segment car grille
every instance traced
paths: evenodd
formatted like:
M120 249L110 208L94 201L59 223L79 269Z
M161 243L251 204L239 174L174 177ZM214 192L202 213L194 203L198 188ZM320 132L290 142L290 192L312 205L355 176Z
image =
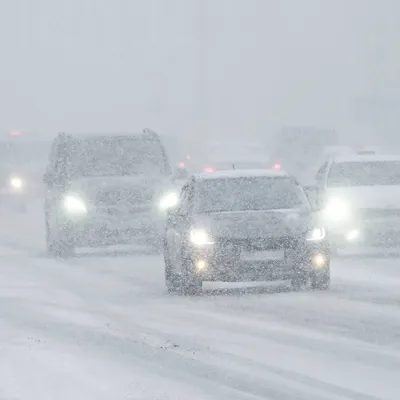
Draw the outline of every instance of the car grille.
M285 236L283 237L259 238L245 239L241 239L219 238L218 241L219 248L230 250L239 251L252 251L275 250L285 248L290 248L296 245L296 240L292 237Z
M124 204L130 207L136 207L139 205L149 204L152 200L153 194L148 188L138 187L140 188L127 188L108 190L103 190L99 191L96 195L96 206L103 207L110 207L119 205Z
M400 208L398 209L368 208L364 208L366 209L360 209L359 211L362 217L369 219L379 218L400 217Z

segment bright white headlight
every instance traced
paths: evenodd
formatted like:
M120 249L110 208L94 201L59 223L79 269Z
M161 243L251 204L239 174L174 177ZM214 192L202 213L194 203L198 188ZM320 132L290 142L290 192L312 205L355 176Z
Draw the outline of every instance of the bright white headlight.
M179 201L179 197L178 193L174 192L169 192L162 197L159 204L160 209L165 210L169 208L173 207L177 205Z
M71 195L67 195L64 199L63 205L66 211L71 214L83 214L87 212L87 209L84 201L78 197L76 196Z
M308 233L307 238L308 241L319 241L324 239L326 235L325 229L323 228L314 228Z
M191 243L197 246L210 245L214 244L214 242L211 237L205 230L201 229L193 229L190 233L190 239Z
M23 183L22 179L17 177L12 177L10 181L11 186L16 189L21 189L23 185Z
M335 222L339 222L348 220L351 216L351 209L348 203L341 199L333 198L328 200L327 204L324 210L325 217L329 220Z

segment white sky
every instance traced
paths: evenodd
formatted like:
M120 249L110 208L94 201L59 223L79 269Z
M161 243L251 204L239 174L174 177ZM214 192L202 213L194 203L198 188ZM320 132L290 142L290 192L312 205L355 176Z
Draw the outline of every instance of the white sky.
M392 92L399 106L399 37L400 3L394 0L64 0L1 0L0 5L0 36L1 62L0 89L1 129L41 130L46 132L135 130L144 127L190 136L223 133L239 136L245 132L266 135L280 125L304 124L367 132L380 116L379 124L393 125L397 123L394 110L383 118L379 105L371 106L373 98L383 90Z

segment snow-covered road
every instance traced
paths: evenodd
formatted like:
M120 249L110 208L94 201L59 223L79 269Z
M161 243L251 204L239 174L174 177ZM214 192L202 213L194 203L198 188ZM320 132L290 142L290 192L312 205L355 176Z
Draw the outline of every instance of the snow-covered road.
M210 284L203 296L191 298L168 295L164 287L162 257L143 254L139 252L89 255L85 254L67 261L55 261L45 257L42 214L34 211L25 216L15 218L2 214L0 232L0 399L42 400L163 399L180 400L214 399L333 400L398 400L400 396L400 263L398 259L368 258L346 258L335 260L332 266L333 283L331 292L292 293L280 284L242 291Z

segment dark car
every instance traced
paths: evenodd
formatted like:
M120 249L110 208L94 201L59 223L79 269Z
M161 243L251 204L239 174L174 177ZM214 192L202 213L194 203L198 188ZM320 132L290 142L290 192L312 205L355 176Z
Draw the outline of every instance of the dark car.
M330 284L330 252L325 229L319 221L318 213L313 210L304 191L294 178L279 170L236 171L203 173L191 177L182 189L178 206L170 210L166 230L164 245L165 271L166 285L170 292L179 291L185 294L195 294L201 291L203 281L226 281L231 282L250 281L290 280L294 289L299 289L307 285L315 289L328 289Z
M46 186L45 201L45 212L47 248L51 255L70 255L76 247L98 247L120 244L130 244L140 241L161 250L166 219L166 209L178 202L180 186L176 185L166 153L156 133L147 130L137 134L114 134L84 135L59 134L54 141L47 171L44 180Z

